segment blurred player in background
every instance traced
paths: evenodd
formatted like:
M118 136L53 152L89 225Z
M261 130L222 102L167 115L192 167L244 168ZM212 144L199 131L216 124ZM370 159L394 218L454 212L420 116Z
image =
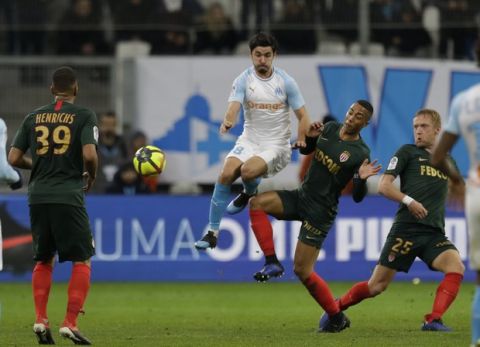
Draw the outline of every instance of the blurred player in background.
M7 127L3 119L0 117L0 182L4 182L8 184L12 190L15 190L21 188L23 184L22 178L19 171L10 166L7 160L6 146L7 138Z
M380 179L379 193L392 200L400 203L391 229L382 250L379 262L369 280L355 284L350 290L337 301L341 310L345 310L367 298L373 297L385 291L398 271L408 272L417 256L428 265L431 270L444 272L445 276L437 289L431 313L425 315L421 329L425 331L450 331L451 329L443 324L442 316L455 299L463 279L464 267L457 249L445 235L445 205L448 188L448 178L444 173L433 167L429 160L431 152L441 128L441 117L434 109L420 109L414 116L413 125L415 144L408 144L400 147L390 161L387 169ZM400 176L400 190L393 184L396 176ZM322 319L321 324L328 324L326 314Z
M53 73L51 91L55 98L54 102L36 109L26 117L17 133L8 157L10 164L19 168L32 170L28 191L31 227L33 237L34 257L36 263L32 277L32 284L36 318L33 328L40 344L55 344L50 331L47 313L47 306L52 280L54 257L58 251L59 262L72 261L73 265L68 290L67 312L59 331L61 336L71 339L75 344L91 345L90 341L78 331L77 318L83 307L90 285L90 259L95 253L89 221L84 204L84 192L89 190L94 182L97 168L97 158L96 147L98 139L98 131L95 113L86 108L73 105L79 88L74 71L68 67L60 67ZM23 156L29 148L33 158Z
M452 101L448 122L444 129L439 141L432 154L432 163L442 169L452 182L451 190L454 194L453 198L460 204L465 201L467 222L469 235L469 259L470 267L476 271L476 287L472 307L472 346L480 346L480 200L480 135L480 84L477 84L458 94ZM463 179L455 168L451 166L447 160L448 154L460 137L464 137L468 149L470 166L468 175L466 195ZM475 45L477 64L480 68L480 39Z
M256 194L261 177L271 177L280 171L290 162L291 154L290 136L291 138L290 108L292 108L299 122L297 140L293 145L294 148L305 148L305 133L310 123L304 100L294 79L283 70L273 66L273 62L276 56L278 48L277 41L273 36L263 33L258 33L251 38L249 45L253 66L244 71L234 80L228 106L220 131L221 135L227 132L236 124L239 111L243 105L245 120L243 134L238 138L234 147L227 156L222 170L215 186L210 206L209 223L209 231L203 238L195 243L195 247L202 250L216 247L220 226L220 222L225 210L231 214L238 213L245 208L250 198ZM239 177L243 180L244 191L239 195L227 206L232 183Z
M315 300L329 314L329 323L319 331L326 332L338 332L348 327L351 323L338 306L326 282L313 270L324 240L336 217L340 193L353 177L353 198L356 203L362 201L367 192L366 180L380 171L381 166L370 162L370 150L360 136L360 132L369 122L373 113L373 106L366 100L357 100L348 110L343 124L333 121L324 125L320 122L312 122L306 135L306 148L301 149L302 154L315 153L305 178L300 188L290 191L283 190L266 192L253 197L250 201L250 214L252 230L265 256L265 266L253 276L258 282L264 282L273 277L279 277L284 273L284 269L277 258L274 247L272 227L267 214L282 220L297 220L302 222L294 257L294 271Z

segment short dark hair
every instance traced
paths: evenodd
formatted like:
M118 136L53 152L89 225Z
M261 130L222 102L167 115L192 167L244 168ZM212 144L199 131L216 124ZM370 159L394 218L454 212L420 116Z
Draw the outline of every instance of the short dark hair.
M368 111L370 112L370 118L374 111L374 109L370 102L366 100L360 99L361 100L357 100L356 102Z
M264 32L260 32L256 34L249 40L249 44L250 52L251 52L257 47L271 47L274 53L276 53L278 49L278 43L274 36L270 34Z
M52 84L55 92L63 93L72 92L74 88L74 86L77 81L75 71L71 67L65 66L57 68L54 72L52 76Z

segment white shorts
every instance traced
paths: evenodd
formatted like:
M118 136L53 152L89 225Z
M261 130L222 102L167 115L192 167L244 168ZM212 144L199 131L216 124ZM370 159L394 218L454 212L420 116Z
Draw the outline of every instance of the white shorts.
M467 225L469 236L469 260L471 269L476 270L480 270L480 186L472 184L467 182L466 203L466 213Z
M233 157L238 158L240 161L245 162L252 157L257 156L263 159L267 165L267 172L264 176L265 178L273 176L279 172L288 165L291 159L291 148L290 144L282 146L281 145L261 144L256 144L244 138L239 137L233 149L229 153L226 158Z

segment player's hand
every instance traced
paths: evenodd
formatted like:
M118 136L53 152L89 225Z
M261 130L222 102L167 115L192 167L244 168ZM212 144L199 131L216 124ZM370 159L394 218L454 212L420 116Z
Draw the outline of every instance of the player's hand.
M220 128L220 133L223 134L227 133L233 126L233 123L229 121L225 120L224 120L221 125Z
M464 209L465 195L465 184L463 181L455 182L449 181L448 203L449 205L453 210L460 211Z
M360 166L358 171L359 177L360 179L365 180L369 178L370 176L377 175L380 171L382 167L381 164L377 164L377 160L372 161L374 162L369 162L369 160L365 159L361 166Z
M294 142L291 146L292 150L293 149L305 148L306 147L306 143L305 140L298 140Z
M306 133L306 136L311 137L315 137L319 136L322 132L324 128L324 126L322 122L314 122L312 123L311 123Z
M408 208L410 212L415 218L420 219L427 217L428 213L428 212L423 205L419 202L415 200L413 200L408 207Z
M91 186L92 187L95 180L95 179L90 176L88 172L85 171L82 175L83 179L84 179L85 185L83 186L83 190L86 192L90 190Z

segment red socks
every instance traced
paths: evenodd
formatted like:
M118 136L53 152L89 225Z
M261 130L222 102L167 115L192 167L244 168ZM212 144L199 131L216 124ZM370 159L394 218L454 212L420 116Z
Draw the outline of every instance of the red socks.
M275 251L273 237L273 230L270 222L266 213L262 210L249 210L250 218L251 222L251 226L259 245L265 256L275 255Z
M450 305L455 299L460 287L461 283L463 279L463 275L459 273L455 273L447 273L437 289L435 299L433 305L432 313L425 315L425 319L428 323L436 319L441 319L442 316L446 311Z
M371 296L368 286L368 281L363 281L365 282L360 282L355 284L350 290L339 299L339 304L341 311L345 310L349 307L358 303L367 298L373 297Z
M68 290L68 300L66 316L62 325L72 328L76 328L78 315L82 309L84 303L87 296L90 285L90 277L91 271L90 267L85 264L73 264L72 273Z
M42 323L48 326L47 307L48 299L52 281L52 268L51 264L37 263L33 269L32 278L32 286L33 294L36 316L36 323Z
M335 315L341 311L331 292L327 284L319 275L314 272L312 272L309 276L303 283L308 290L312 296L317 302L325 311L329 316Z

